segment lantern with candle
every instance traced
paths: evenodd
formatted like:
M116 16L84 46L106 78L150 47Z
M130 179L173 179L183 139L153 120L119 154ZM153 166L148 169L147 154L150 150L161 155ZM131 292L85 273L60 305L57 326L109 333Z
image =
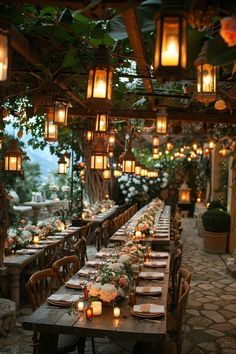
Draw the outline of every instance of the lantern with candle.
M159 107L159 109L157 113L156 114L156 132L159 134L163 134L164 136L167 132L167 115L166 108L164 107Z
M104 107L102 108L110 107L111 103L112 89L112 83L113 69L111 63L111 58L109 49L104 46L105 45L100 45L97 49L92 50L91 61L89 69L89 72L87 88L87 98L91 107L97 108Z
M67 163L65 157L65 155L61 155L58 161L58 174L67 174Z
M93 143L92 151L91 156L91 160L90 169L101 170L105 170L107 167L108 163L108 159L107 154L106 147L104 144L104 140L101 138L103 137L98 137Z
M178 9L173 8L173 4L169 4L166 1L166 6L161 9L156 18L156 32L154 62L154 72L157 78L161 78L165 80L170 79L172 80L176 79L180 79L186 76L187 54L187 21L186 14Z
M54 111L53 107L49 106L51 107L47 107L47 110L45 120L45 132L44 136L46 141L50 142L54 142L57 141L58 135L58 125L54 124L53 119L54 115Z
M5 19L1 19L0 22L0 82L5 82L9 80L10 74L10 69L9 60L10 32L10 27L9 23Z
M179 195L178 202L181 203L187 204L190 203L190 192L191 190L185 182L183 182L183 183L179 189L178 188L179 192Z
M197 73L197 93L196 98L198 101L203 103L207 105L208 104L216 100L217 99L216 92L216 67L208 63L207 62L207 56L208 42L206 41L203 46L201 51L198 57L195 61L194 63L196 67Z
M54 104L54 113L53 120L54 124L61 125L61 126L65 126L67 125L68 109L68 104L64 102L60 101L55 101Z
M100 316L102 313L102 302L100 301L93 301L91 304L91 305L93 309L93 316Z
M93 307L90 305L89 304L86 308L86 312L85 310L86 314L86 319L91 321L93 317Z
M22 153L18 145L16 140L12 140L7 151L4 156L4 170L10 172L17 172L21 173L22 169Z

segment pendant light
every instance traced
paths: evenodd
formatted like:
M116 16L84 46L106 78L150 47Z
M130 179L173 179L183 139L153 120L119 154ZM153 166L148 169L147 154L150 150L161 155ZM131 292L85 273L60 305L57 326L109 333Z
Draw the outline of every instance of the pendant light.
M140 164L136 164L135 167L135 174L137 175L141 175L141 165Z
M208 143L209 149L211 149L211 150L215 148L215 140L214 139L210 139Z
M135 170L136 160L135 156L131 150L132 137L133 133L133 129L132 127L130 137L129 139L127 151L124 153L123 157L122 168L122 172L125 173L135 173Z
M9 54L10 36L9 38L10 32L10 28L9 24L6 20L2 19L0 19L0 82L5 82L9 79L10 75Z
M167 115L166 108L164 107L159 107L158 112L156 114L156 132L159 134L163 134L164 136L167 132Z
M169 152L170 151L174 148L174 145L171 139L168 139L167 143L166 144L166 148Z
M101 108L110 107L111 103L112 93L112 85L113 69L111 63L111 58L109 49L104 46L105 45L101 45L96 49L92 50L91 54L91 58L88 77L87 92L87 99L89 102L89 104L95 108Z
M115 132L109 132L108 135L108 143L110 147L114 147L115 143Z
M104 170L103 173L103 179L107 180L111 179L111 169L108 168Z
M97 132L104 133L108 131L108 114L102 113L100 113L96 115L96 119L95 130Z
M93 144L91 156L91 160L90 169L99 170L105 170L107 166L108 162L106 147L105 147L103 139L100 137L98 137L96 141L93 142Z
M7 151L4 156L4 170L10 172L16 172L21 173L22 169L22 153L20 149L16 140L12 140Z
M187 55L187 18L185 12L175 7L173 1L165 1L165 5L161 9L156 18L156 33L154 57L154 72L156 77L166 80L177 80L186 77Z
M195 61L194 63L196 68L197 74L197 92L196 99L200 102L204 103L206 105L217 100L216 91L216 67L208 63L207 62L207 56L208 42L206 41L203 46L201 51L198 57Z
M65 157L65 155L61 155L58 161L58 174L67 174L67 163Z
M67 126L68 110L68 104L64 102L58 102L57 100L54 104L54 114L53 118L54 124L60 125L63 126Z
M153 135L152 140L152 144L154 148L158 147L160 144L160 139L158 135Z
M49 142L53 142L57 141L58 135L58 127L53 121L53 107L47 107L47 111L45 119L45 132L44 137L45 135L45 140Z
M94 132L91 130L87 130L85 133L85 140L88 142L90 142L94 140Z

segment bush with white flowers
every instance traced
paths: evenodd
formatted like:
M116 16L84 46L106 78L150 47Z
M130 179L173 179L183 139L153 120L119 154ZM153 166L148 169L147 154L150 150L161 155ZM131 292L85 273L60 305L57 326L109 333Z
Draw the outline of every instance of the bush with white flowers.
M123 195L125 203L144 202L154 198L159 195L161 190L167 187L168 183L168 172L163 172L156 178L152 178L142 177L139 175L128 174L124 174L118 178L118 181L121 193Z

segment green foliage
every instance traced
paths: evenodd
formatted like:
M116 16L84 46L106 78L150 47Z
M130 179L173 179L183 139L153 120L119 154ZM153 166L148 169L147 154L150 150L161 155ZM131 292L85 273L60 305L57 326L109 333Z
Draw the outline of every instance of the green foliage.
M215 208L217 209L210 209L205 212L202 216L202 222L205 230L211 232L228 232L230 227L230 215L222 209L221 209Z
M40 167L38 163L31 163L27 161L26 160L23 164L23 180L18 178L15 182L13 187L15 191L19 197L21 203L28 201L31 201L32 197L32 192L34 192L38 191L41 184L41 179L40 181L41 174Z
M211 209L224 209L222 210L226 211L226 207L227 207L225 203L220 200L215 200L211 202L208 207L209 211Z

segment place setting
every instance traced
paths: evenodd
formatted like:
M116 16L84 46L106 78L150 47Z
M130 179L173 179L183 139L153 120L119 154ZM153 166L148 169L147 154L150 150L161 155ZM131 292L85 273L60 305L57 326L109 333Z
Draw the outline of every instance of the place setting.
M167 262L166 261L162 261L154 260L156 261L152 260L154 261L150 260L148 260L144 262L144 266L146 267L155 268L165 268L167 266Z
M51 305L55 305L61 307L67 307L71 305L73 303L77 302L81 299L81 295L62 294L61 294L53 294L47 299L47 303Z
M135 316L142 318L150 318L163 317L165 314L165 310L164 305L158 305L150 303L147 303L143 304L138 304L134 305L131 309L131 313Z

